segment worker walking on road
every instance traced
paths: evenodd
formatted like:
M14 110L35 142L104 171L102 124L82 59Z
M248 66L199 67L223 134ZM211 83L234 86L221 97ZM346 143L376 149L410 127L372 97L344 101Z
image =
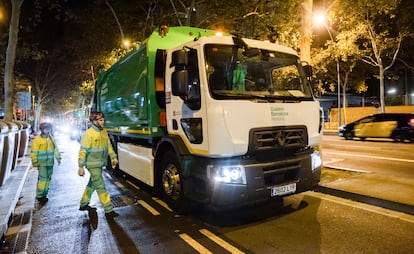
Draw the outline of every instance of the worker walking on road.
M34 168L38 168L38 177L36 197L39 202L44 204L48 201L47 197L53 171L55 157L59 166L61 161L61 156L56 145L55 139L51 136L52 126L50 123L45 122L38 125L41 132L40 135L36 136L32 143L31 152L32 165Z
M109 193L107 192L102 174L102 169L106 164L108 155L109 155L113 169L118 163L117 156L113 149L106 130L104 128L104 114L100 112L92 112L89 117L92 125L84 134L82 138L78 162L79 166L78 173L79 176L85 176L84 166L90 172L90 178L82 197L79 210L84 211L89 211L96 208L89 206L89 203L92 195L95 190L98 194L98 196L104 208L105 216L111 218L118 215L113 209Z

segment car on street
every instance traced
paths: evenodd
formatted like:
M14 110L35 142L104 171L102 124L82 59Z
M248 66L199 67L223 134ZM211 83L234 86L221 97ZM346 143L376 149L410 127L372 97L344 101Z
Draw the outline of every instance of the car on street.
M403 142L407 140L413 142L414 142L414 114L408 113L381 113L364 117L358 120L339 127L338 135L348 140L352 140L355 136L363 141L367 138L391 138L398 142Z

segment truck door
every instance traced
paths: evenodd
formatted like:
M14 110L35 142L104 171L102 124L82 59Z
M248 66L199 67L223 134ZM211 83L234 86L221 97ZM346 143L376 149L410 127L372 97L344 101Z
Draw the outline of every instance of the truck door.
M199 63L199 51L195 48L186 47L185 49L181 48L172 52L167 59L167 65L171 68L166 72L171 74L166 76L166 94L167 122L167 128L169 133L179 135L186 144L188 149L193 153L201 154L206 153L207 148L206 129L205 109L202 106L203 99L202 82L200 78L200 73L199 66L204 66ZM168 87L168 82L172 85Z

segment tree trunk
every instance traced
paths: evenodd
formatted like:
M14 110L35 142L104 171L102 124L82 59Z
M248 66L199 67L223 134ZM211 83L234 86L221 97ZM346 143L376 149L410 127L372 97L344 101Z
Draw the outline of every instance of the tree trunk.
M9 36L7 49L6 54L6 60L4 74L4 93L5 103L4 107L5 111L5 121L12 121L13 117L13 109L14 81L13 83L14 75L14 69L17 43L18 39L19 22L20 12L20 8L24 0L12 0L12 13L10 21L9 30Z
M381 65L379 65L379 72L380 90L380 101L381 113L385 113L385 104L384 81L384 67Z
M313 0L303 0L302 7L302 20L301 29L300 50L300 57L302 61L305 61L309 63L311 62L311 57L310 50L311 46L312 24L312 12Z

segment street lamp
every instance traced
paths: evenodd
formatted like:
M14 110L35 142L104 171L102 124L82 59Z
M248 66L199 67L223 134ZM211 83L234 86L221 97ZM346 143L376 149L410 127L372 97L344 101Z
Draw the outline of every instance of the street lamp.
M129 39L123 39L122 42L122 47L127 48L125 49L129 49L131 45L131 43Z
M341 111L340 89L340 85L341 81L340 77L340 73L339 60L337 55L335 58L336 62L337 80L337 91L338 111L338 127L341 126L341 114L340 109ZM335 42L329 27L326 22L325 15L323 14L319 14L314 16L314 20L317 25L323 25L327 30L329 35L332 42Z

